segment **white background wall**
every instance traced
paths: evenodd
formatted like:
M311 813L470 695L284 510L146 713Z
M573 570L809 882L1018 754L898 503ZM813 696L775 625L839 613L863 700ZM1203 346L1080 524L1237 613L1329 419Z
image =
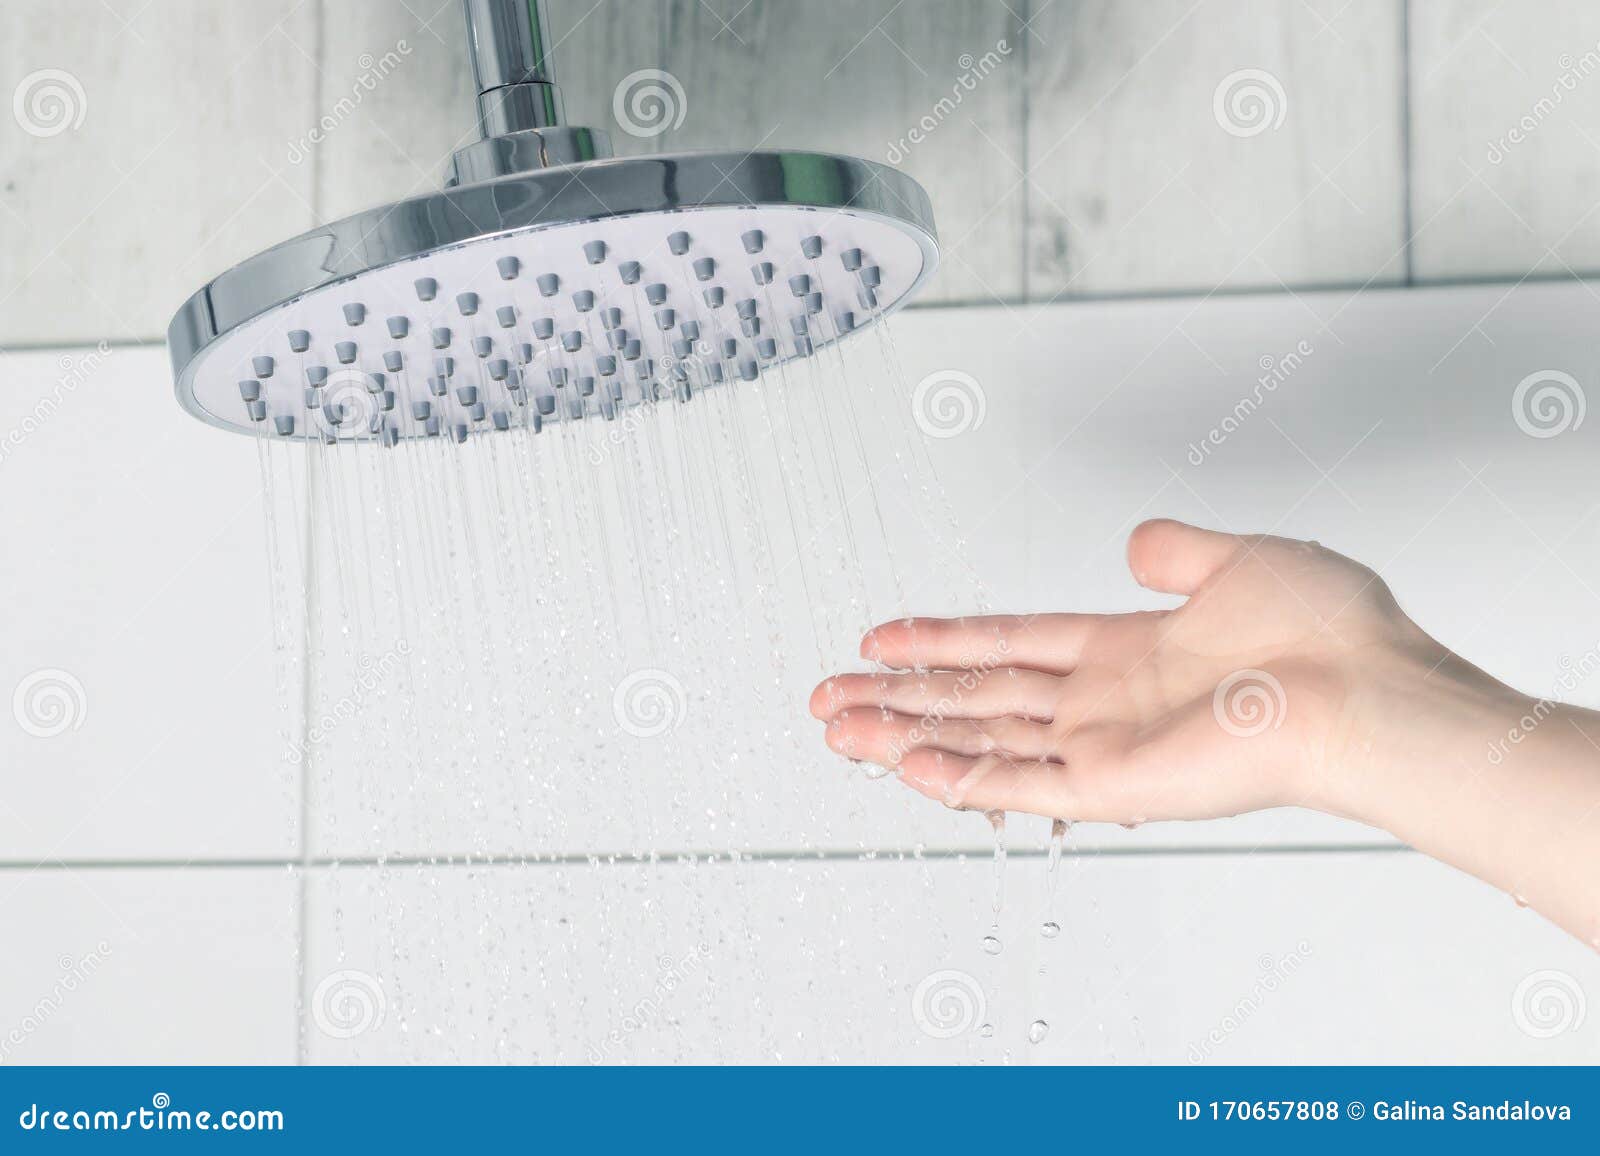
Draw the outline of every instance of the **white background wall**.
M707 941L712 962L658 1025L629 1035L619 1057L1183 1060L1259 983L1263 957L1302 956L1295 973L1206 1053L1216 1060L1560 1061L1600 1059L1597 1016L1547 1039L1519 1027L1513 999L1531 974L1559 970L1585 998L1600 992L1596 957L1502 897L1352 825L1287 811L1192 827L1082 830L1064 884L1061 940L1039 938L1043 863L1014 854L1002 956L977 950L989 903L986 826L843 773L816 786L859 817L816 848L775 835L752 862L592 866L582 859L515 869L378 869L318 859L299 824L299 782L279 765L258 472L250 447L186 419L172 397L159 331L184 292L240 256L322 218L430 184L467 121L458 14L376 4L24 3L0 13L0 91L42 68L71 68L86 98L79 127L39 138L0 118L0 340L37 350L1 353L0 430L25 434L0 461L0 690L44 669L67 671L85 692L77 727L49 739L0 725L0 917L13 932L0 959L0 1034L33 1021L6 1061L491 1057L509 1021L553 1058L582 1059L656 982L662 964ZM1582 77L1548 115L1533 106L1600 37L1591 6L1570 4L902 4L819 17L795 4L587 6L556 2L569 104L609 126L611 84L636 67L672 68L690 99L680 135L618 141L620 150L777 142L877 155L954 82L957 56L1007 37L1022 49L904 162L935 196L946 269L929 300L968 304L910 313L897 330L910 375L961 368L983 385L984 426L934 447L999 604L1021 608L1151 606L1121 568L1126 529L1153 513L1311 537L1378 566L1418 621L1473 660L1537 694L1600 636L1592 426L1534 439L1512 419L1511 392L1527 374L1556 368L1595 389L1595 204L1600 76ZM301 1022L296 999L341 968L394 980L393 927L416 961L488 894L529 973L498 982L483 940L449 951L486 971L431 1017L450 1038L408 1039L399 1015L350 1040ZM915 1026L912 989L944 967L978 978L997 1034L936 1041ZM1211 105L1218 80L1243 67L1270 70L1287 96L1283 126L1248 138L1221 131ZM1187 451L1248 392L1261 366L1306 341L1315 353L1244 427L1197 467ZM414 50L306 162L289 162L285 147L402 36ZM40 1017L65 969L91 951L104 962ZM1493 164L1485 148L1527 114L1537 127ZM1012 850L1042 848L1039 827L1020 824ZM1037 1048L1021 1034L1035 1016L1055 1025ZM1504 284L1406 289L1482 277Z

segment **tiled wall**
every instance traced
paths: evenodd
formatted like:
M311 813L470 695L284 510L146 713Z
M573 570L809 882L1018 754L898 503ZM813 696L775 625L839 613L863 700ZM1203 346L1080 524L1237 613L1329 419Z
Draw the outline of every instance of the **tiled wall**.
M1530 1031L1526 985L1558 981L1600 999L1594 956L1495 893L1352 824L1286 811L1191 827L1079 831L1053 942L1040 937L1042 862L1014 856L1001 957L977 951L989 900L985 825L843 774L814 784L840 821L802 846L754 792L738 826L762 837L734 864L728 842L696 830L676 863L591 865L584 852L613 846L603 813L573 815L558 846L535 831L506 852L559 859L523 869L340 860L341 800L311 808L278 755L287 708L270 652L259 470L250 447L179 412L157 340L180 297L231 262L315 221L436 185L445 155L473 130L456 3L309 0L299 5L19 0L0 9L0 96L45 68L71 72L63 131L47 109L0 121L0 344L38 348L4 355L0 474L0 690L51 672L73 713L56 735L0 726L0 975L0 1061L589 1057L670 962L709 948L670 1012L605 1053L616 1058L971 1059L1276 1059L1549 1061L1600 1058L1594 1030ZM1593 290L1573 277L1600 264L1592 195L1600 184L1600 11L1575 3L1070 3L551 0L570 113L612 129L619 151L783 143L894 158L930 189L945 249L939 282L899 329L910 375L959 367L987 392L985 424L931 446L1000 605L1143 607L1119 560L1126 529L1152 513L1313 537L1379 566L1420 622L1471 658L1529 690L1545 690L1597 621L1591 431L1530 439L1510 420L1509 391L1530 372L1558 366L1590 385ZM911 1006L921 980L946 968L977 978L997 1032L942 1040L919 1029ZM642 67L671 71L686 95L681 128L653 138L621 131L611 105L617 79ZM1270 409L1198 466L1187 454L1274 358L1304 341L1315 349ZM316 1009L347 973L379 980L385 1014L351 1035ZM1266 100L1262 131L1221 82L1240 71ZM1239 1004L1291 956L1295 972L1241 1019ZM399 66L367 90L358 79L404 40ZM318 147L302 144L314 123L355 91ZM1037 853L1040 828L1018 823L1013 848ZM1485 279L1507 284L1400 291L1397 286ZM1034 1017L1056 1025L1043 1046L1024 1042ZM441 829L440 855L468 844ZM424 977L450 975L444 1003Z
M1489 4L1488 0L1152 0L755 0L553 0L558 70L572 121L610 129L617 151L791 146L848 152L901 165L931 191L943 244L943 268L923 303L1044 301L1089 296L1561 276L1600 268L1599 12L1581 0ZM0 344L160 338L177 303L208 276L309 224L436 186L448 154L475 133L461 17L453 0L283 0L239 6L200 0L13 0L0 14L0 87L42 97L28 132L0 123L0 219L7 298L0 314ZM618 122L616 92L625 76L648 67L668 71L682 90L671 132Z

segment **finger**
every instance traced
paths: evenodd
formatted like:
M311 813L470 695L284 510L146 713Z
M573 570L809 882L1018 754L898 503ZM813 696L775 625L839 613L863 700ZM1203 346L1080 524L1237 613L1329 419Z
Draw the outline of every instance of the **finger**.
M1197 724L1215 726L1208 702L1135 741L1130 727L1092 727L1058 739L1055 748L1060 761L1018 760L997 753L974 757L934 750L912 750L901 759L899 777L919 792L953 807L978 810L1015 810L1075 821L1099 821L1135 824L1151 820L1216 818L1283 802L1259 767L1252 770L1237 747L1209 746L1197 738Z
M828 722L824 739L830 748L847 757L892 767L898 765L906 752L915 749L936 749L975 757L1000 751L1016 758L1046 760L1051 757L1051 729L1044 724L1010 716L993 720L939 719L868 708L841 711Z
M1170 519L1157 519L1141 523L1130 535L1128 547L1128 565L1135 579L1141 586L1161 592L1185 595L1193 594L1203 583L1231 562L1245 542L1239 536L1204 529Z
M1024 667L1056 674L1069 674L1075 667L1089 636L1107 617L1098 615L1056 613L1023 616L997 615L949 619L933 618L906 618L882 624L869 631L861 641L860 656L892 667L926 669L992 669L1002 665Z
M1009 714L1048 722L1063 680L1040 672L1004 667L990 671L932 671L922 674L842 674L826 680L814 690L809 704L814 717L827 720L845 708L885 707L893 711L919 716L932 713L941 718L998 718Z

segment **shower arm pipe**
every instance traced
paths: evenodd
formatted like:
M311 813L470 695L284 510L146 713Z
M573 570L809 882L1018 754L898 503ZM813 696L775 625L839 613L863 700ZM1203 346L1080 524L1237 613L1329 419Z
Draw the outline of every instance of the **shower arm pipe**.
M555 80L545 0L463 0L481 139L454 152L444 181L448 188L546 168L612 157L609 136L602 130L567 124L562 98Z
M565 122L561 93L555 83L546 0L463 0L477 101L480 131L483 139L518 131L562 127Z

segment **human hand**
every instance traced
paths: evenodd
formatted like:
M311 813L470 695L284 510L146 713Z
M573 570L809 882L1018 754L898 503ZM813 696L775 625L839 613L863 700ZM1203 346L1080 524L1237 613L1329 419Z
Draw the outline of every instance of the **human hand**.
M1282 805L1307 805L1383 823L1381 799L1386 757L1429 747L1428 728L1450 729L1467 704L1513 701L1511 692L1431 639L1406 617L1373 570L1315 544L1267 536L1240 537L1161 520L1143 523L1129 537L1128 562L1136 580L1148 589L1187 596L1182 606L1166 611L1107 615L1064 613L955 619L906 619L876 627L862 640L861 656L910 673L841 674L825 680L811 697L811 711L826 723L826 743L837 752L890 767L910 786L953 807L1026 811L1058 818L1136 823L1151 819L1199 819Z

